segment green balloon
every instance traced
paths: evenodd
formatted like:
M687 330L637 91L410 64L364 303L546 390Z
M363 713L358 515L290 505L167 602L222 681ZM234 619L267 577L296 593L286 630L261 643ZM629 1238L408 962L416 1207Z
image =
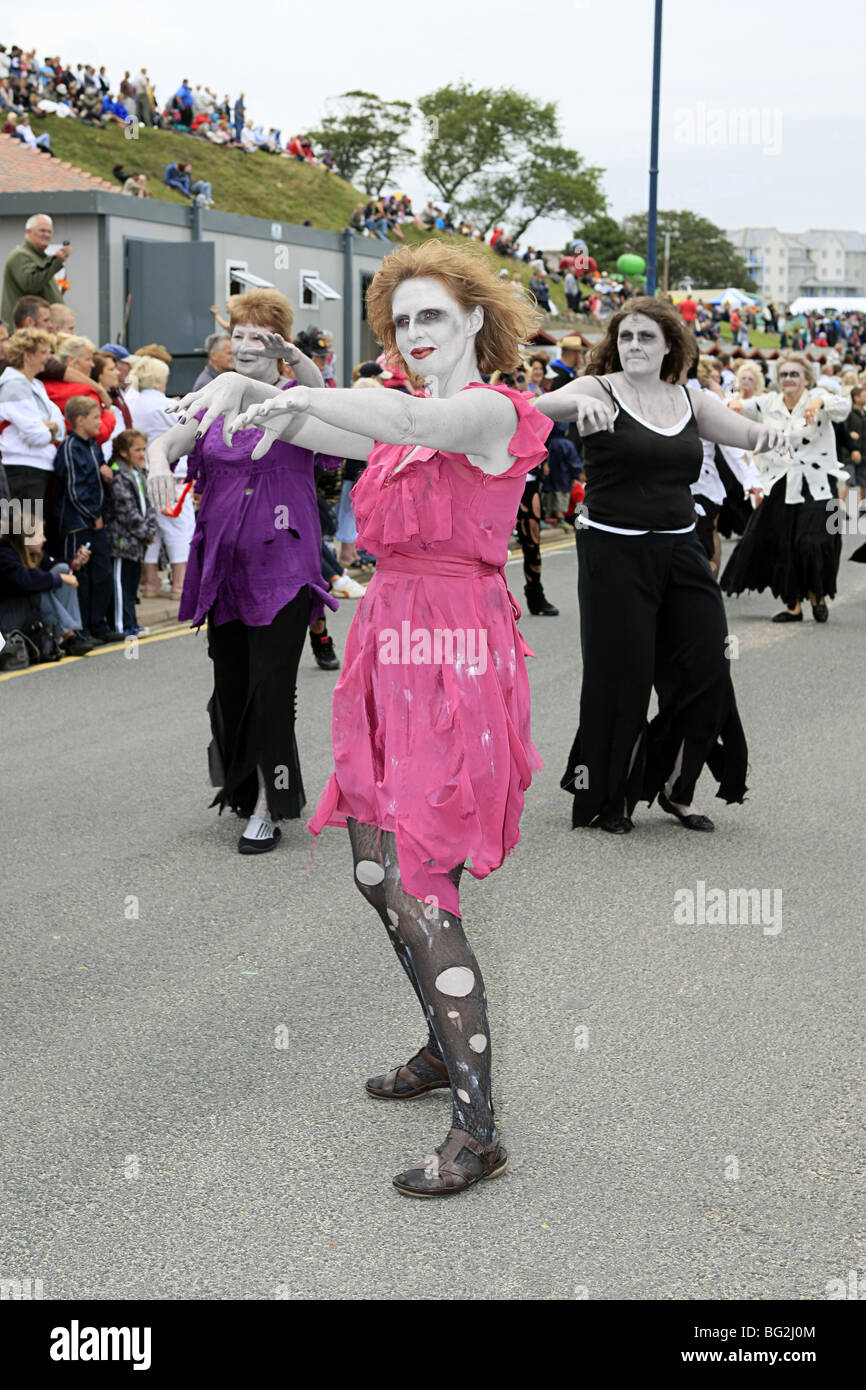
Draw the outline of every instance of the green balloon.
M634 276L642 275L646 269L646 264L645 259L635 254L626 253L619 257L617 263L617 269L621 275Z

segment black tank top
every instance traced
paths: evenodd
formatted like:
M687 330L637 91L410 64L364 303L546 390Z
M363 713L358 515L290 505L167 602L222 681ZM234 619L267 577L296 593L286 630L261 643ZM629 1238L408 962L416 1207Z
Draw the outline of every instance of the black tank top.
M690 485L700 477L703 452L689 392L684 390L691 417L676 434L663 434L643 424L616 399L607 382L598 378L618 411L613 432L601 431L582 437L581 445L586 481L585 502L589 519L604 525L639 530L679 530L690 526L695 520L695 507Z

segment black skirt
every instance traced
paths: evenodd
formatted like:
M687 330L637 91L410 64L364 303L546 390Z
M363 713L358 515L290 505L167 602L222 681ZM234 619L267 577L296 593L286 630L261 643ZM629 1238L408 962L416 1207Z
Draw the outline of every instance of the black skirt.
M824 598L834 598L842 545L841 536L829 530L828 501L813 501L804 480L801 503L789 504L785 502L786 481L784 477L778 480L754 512L719 581L723 592L733 596L748 591L762 592L767 588L791 609L811 593Z
M295 735L297 671L309 622L311 599L309 588L305 585L266 627L251 627L237 620L215 626L209 613L207 625L209 654L214 664L214 693L208 705L212 735L208 756L211 783L220 789L211 805L219 805L220 813L227 806L239 816L250 817L258 797L257 766L262 768L266 784L269 817L274 820L298 818L304 809L305 797Z

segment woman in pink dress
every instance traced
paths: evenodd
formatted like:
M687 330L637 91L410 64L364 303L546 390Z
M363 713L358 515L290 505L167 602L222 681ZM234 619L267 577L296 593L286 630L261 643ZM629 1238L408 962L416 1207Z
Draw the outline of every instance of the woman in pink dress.
M430 241L387 256L367 293L368 320L388 354L401 359L415 380L422 374L432 399L399 393L297 388L284 394L226 373L180 406L188 412L208 406L200 431L222 413L228 437L254 424L265 431L261 452L277 437L306 448L334 447L336 430L345 431L345 456L370 459L352 494L361 546L377 556L376 570L353 620L333 707L334 770L308 826L316 836L326 824L349 827L357 887L379 914L422 1007L429 1039L408 1063L366 1083L371 1096L404 1100L450 1086L453 1128L434 1154L392 1180L400 1192L413 1196L449 1195L503 1171L508 1159L496 1129L491 1093L491 1050L483 978L462 926L457 888L464 865L478 879L498 868L519 839L519 819L532 772L542 765L531 740L527 648L515 624L520 612L506 586L503 569L526 474L543 463L550 424L519 391L485 384L480 374L513 370L538 316L471 251Z

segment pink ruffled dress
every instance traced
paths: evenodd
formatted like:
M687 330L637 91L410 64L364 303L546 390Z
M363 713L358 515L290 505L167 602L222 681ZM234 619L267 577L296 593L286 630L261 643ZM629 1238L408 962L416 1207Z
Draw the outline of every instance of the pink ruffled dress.
M552 423L514 389L473 383L464 389L494 389L508 396L519 420L508 448L515 462L499 477L482 472L463 455L423 447L398 471L413 448L378 443L352 493L360 547L377 556L377 566L349 630L342 672L333 692L332 735L335 767L307 827L317 836L326 824L346 826L347 817L394 832L404 889L422 900L433 896L444 910L459 913L459 895L447 874L463 861L476 879L488 876L517 844L525 790L542 764L530 735L530 695L525 656L533 654L516 627L521 612L506 586L503 567L527 473L542 464Z

